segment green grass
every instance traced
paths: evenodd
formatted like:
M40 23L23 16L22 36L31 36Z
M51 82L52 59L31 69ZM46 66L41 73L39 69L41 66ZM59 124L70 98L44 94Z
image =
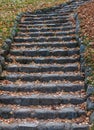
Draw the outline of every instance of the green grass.
M60 4L66 1L67 0L0 0L0 46L1 46L3 41L8 37L11 31L11 29L13 25L16 15L21 12L29 11L33 11L38 9L45 8Z

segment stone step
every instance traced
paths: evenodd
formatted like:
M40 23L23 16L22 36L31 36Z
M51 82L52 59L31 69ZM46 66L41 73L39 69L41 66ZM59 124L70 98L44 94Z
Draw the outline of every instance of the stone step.
M73 24L71 24L73 23L68 20L66 22L63 20L64 21L57 19L58 20L54 20L56 22L53 22L53 20L54 19L49 19L51 20L44 20L46 21L38 20L32 20L32 22L30 21L24 21L24 20L19 23L18 27L21 27L26 28L27 25L29 29L31 25L31 27L65 27L70 26L71 28ZM36 23L36 21L37 21L37 22Z
M66 19L60 19L62 20L58 19L60 20L49 20L45 21L45 24L50 24L53 23L51 24L55 23L53 24L58 23L66 23L70 20ZM20 22L20 24L24 24L23 23L25 24L25 22L27 23L27 22L31 24L43 24L43 21L30 20L29 21L24 21Z
M79 74L75 72L76 73L69 74L71 73L63 74L65 73L59 74L58 73L48 74L47 73L41 74L37 73L33 74L26 74L28 73L23 74L19 73L21 74L17 73L19 74L15 73L17 74L14 73L13 75L13 73L6 75L0 77L0 79L5 79L13 82L14 80L14 82L18 80L19 79L23 81L31 81L29 82L34 81L39 81L43 82L56 81L56 80L59 81L57 80L66 81L64 80L69 81L83 81L84 80L84 76L81 76L81 74Z
M80 124L80 125L76 123L67 123L61 122L49 121L45 122L41 121L31 122L27 122L23 123L25 122L21 123L23 122L18 123L16 120L14 123L8 124L0 124L0 129L3 130L89 130L90 126L89 128L89 125L85 124Z
M44 84L46 83L42 84L44 83L39 84L29 83L25 83L17 85L11 84L4 84L0 85L0 90L4 91L17 92L29 92L27 91L31 92L36 91L49 93L53 93L58 92L64 90L62 91L69 92L73 92L80 91L84 89L84 84L71 83L71 82L65 84L64 82L59 83L57 84L54 82L50 83L48 83Z
M35 24L49 24L47 25L52 24L61 24L59 23L66 25L67 23L71 23L73 22L69 20L70 16L69 18L61 18L63 17L59 18L51 18L47 17L49 18L45 17L42 17L43 20L42 21L40 16L40 19L33 19L29 17L25 18L23 18L19 24L23 23L24 22L29 22ZM65 21L67 22L62 22Z
M72 40L76 40L76 36L65 36L61 37L63 36L59 37L55 37L57 36L51 37L51 36L47 38L48 37L37 37L39 38L31 37L22 37L18 36L17 38L17 35L14 39L14 42L21 42L19 43L26 42L49 42L62 41L66 41L64 42L68 41L66 42L70 41L69 42Z
M80 61L80 57L74 56L76 57L70 57L72 56L66 57L58 57L60 58L54 57L47 57L49 58L43 57L33 57L35 58L29 57L20 57L22 56L17 57L13 57L13 59L10 55L9 59L8 57L6 61L9 62L13 62L14 58L16 62L23 64L29 64L33 62L37 64L55 64L53 63L61 64L72 63L79 62Z
M17 35L20 36L29 36L33 37L46 36L46 37L51 36L51 37L54 36L66 36L70 35L68 36L72 35L76 35L76 33L73 29L73 32L72 30L70 31L65 31L67 32L63 31L51 32L50 31L46 32L41 32L43 33L37 32L32 32L26 33L18 32Z
M41 96L39 95L45 96L45 94L48 96L55 96L55 97L64 95L68 95L69 94L73 96L78 96L84 98L85 98L85 91L84 90L72 92L70 91L71 92L66 92L63 90L55 92L48 93L46 92L39 91L35 90L37 91L30 91L32 92L28 91L18 91L20 92L14 91L0 91L1 96L2 95L13 96L19 97L17 96L24 96L22 97L27 96L31 96L31 95L35 96L33 95ZM19 85L20 84L21 85L23 85L27 83L30 84L31 82L22 82L19 80L13 83L15 84L13 85L17 85L17 84ZM10 86L11 84L12 86L13 82L11 82L7 80L3 80L3 82L1 81L2 85L3 83L4 81L6 83L7 82ZM36 82L32 82L32 85L33 84L37 84L35 85L39 84L39 82L37 81ZM40 82L41 85L43 83L41 82ZM19 81L19 84L18 84L18 83Z
M23 17L23 21L39 21L44 22L53 21L54 24L54 20L55 21L59 20L58 21L70 18L70 16L66 16L60 15L62 16L53 16L55 17L43 16L42 17L40 16L41 17L37 16L36 18L31 16L27 17Z
M17 49L13 50L10 50L10 54L16 56L29 56L33 57L37 56L41 56L45 57L50 56L68 56L79 55L80 51L79 49L71 49L67 50L57 49L51 50L51 51L47 49L43 49L33 50L27 50L29 49L25 50L27 49L21 50L23 49L15 50Z
M25 47L25 46L22 46L22 47L16 47L15 45L14 47L11 47L11 50L15 51L16 50L16 51L23 50L23 51L26 50L26 51L32 51L32 50L37 52L37 51L46 50L47 51L48 50L50 52L54 51L54 50L63 50L63 51L68 51L69 50L71 51L71 50L79 50L80 48L78 46L74 48L69 48L69 47L67 48L66 46L65 47L60 47L58 46L58 47L50 47L49 45L48 47L38 47L38 46L35 46L30 48L30 47ZM26 42L26 44L31 44ZM24 43L25 44L25 42ZM38 44L38 42L37 43ZM15 43L16 44L16 43ZM21 43L20 43L21 44ZM23 44L23 43L22 43ZM31 43L32 44L32 43ZM33 43L34 44L34 43ZM48 43L49 44L49 43ZM32 56L31 57L32 57Z
M71 92L66 92L63 90L55 92L48 93L46 92L39 91L35 90L37 91L30 91L32 92L28 91L27 92L25 91L18 91L20 92L14 91L0 91L0 94L3 95L12 96L17 97L21 96L19 97L24 96L22 97L28 96L32 96L30 95L35 96L33 95L42 96L40 95L45 96L45 93L48 97L51 96L53 97L54 95L55 97L59 96L59 97L63 95L69 95L70 93L71 96L75 96L85 98L86 100L85 91L86 90L77 91L73 92L69 91ZM18 85L17 84L19 85L20 84L21 85L23 85L27 83L30 84L30 82L22 82L19 80L16 82L14 82L14 85ZM8 80L4 80L3 82L6 82L10 85L12 85L13 82L9 82ZM37 80L36 82L32 82L32 84L37 84L35 85L39 84L39 83ZM82 106L82 108L86 108L85 107L84 102L81 106ZM73 107L75 107L79 106L77 105L75 106ZM40 82L41 85L43 83L41 82ZM68 107L68 104L65 105ZM81 107L79 105L80 109ZM19 81L19 84L18 84L18 83ZM70 103L69 105L71 105Z
M67 12L74 12L74 8L69 8L71 7L67 8L69 7L66 8L66 6L63 10L55 12L57 13L61 13L60 14ZM75 9L76 9L76 8L75 7Z
M64 6L60 5L62 6L54 10L54 13L64 15L65 16L73 14L75 12L71 9L72 10L68 10L69 8L66 9L66 6Z
M38 31L43 32L45 32L52 31L50 32L55 31L66 31L75 30L75 27L68 26L66 27L55 27L47 28L49 27L39 28L26 28L28 29L24 28L20 28L22 27L18 28L19 32L26 32L24 33L29 32L40 32ZM27 23L22 23L25 24ZM28 24L29 24L29 23L28 22Z
M40 13L42 14L36 13L26 12L23 16L23 17L27 17L25 18L30 17L34 18L39 17L37 18L43 17L47 17L45 18L52 17L50 18L54 17L58 18L56 17L65 17L63 16L68 17L70 14L70 12L65 12L61 14L59 12L59 15L57 11L57 13L54 12L53 14L52 12L48 13Z
M72 23L71 22L61 23L57 22L59 23L50 23L46 24L45 22L42 22L38 24L27 24L28 22L31 23L28 21L26 22L24 21L20 24L19 23L18 27L28 28L37 27L41 27L45 26L50 27L54 27L55 26L56 27L63 26L67 27L65 26L72 26ZM24 22L26 23L24 24L23 25ZM39 21L39 20L38 19L38 21Z
M29 65L21 65L11 64L13 65L9 65L5 67L5 70L9 72L22 72L31 73L44 72L48 72L49 70L49 72L53 71L57 71L70 72L78 71L80 68L79 69L79 64L73 64L59 65L44 65L46 66L42 65L31 65L33 64Z
M44 119L44 120L51 119L59 118L62 119L71 119L80 117L82 115L86 115L86 112L85 111L80 109L76 109L72 107L69 107L56 110L49 110L46 108L47 109L41 108L43 109L35 109L29 108L29 107L25 109L26 108L20 108L16 110L13 110L13 109L9 107L7 108L1 107L0 110L0 117L3 118L7 119L10 118L17 118L24 119L29 118Z
M52 95L48 94L49 95L45 94L46 95L39 94L41 95L37 94L36 94L28 96L24 95L26 96L12 96L5 94L4 95L0 95L0 102L7 105L10 104L15 104L23 106L38 105L53 105L68 104L73 104L75 105L80 104L85 102L85 98L75 95L70 95L70 94L59 96L61 95L54 95L56 94Z
M23 16L23 20L28 19L34 20L37 21L42 21L55 20L62 20L64 18L70 18L71 16L71 14L68 14L64 16L65 15L60 14L57 16L42 16L36 15L35 17L32 15L25 15Z
M65 26L63 27L71 26L72 28L72 24L69 24L69 22L65 23L52 23L54 24L50 23L52 24L48 23L44 23L36 24L32 24L31 22L28 21L20 23L19 28L27 28L25 29L34 28L39 28L39 29L44 27L49 28L53 27L51 28L56 27L62 27ZM28 25L29 25L29 26L28 27Z
M42 42L34 43L30 43L26 42L28 43L15 43L10 46L15 47L20 47L18 48L23 47L29 48L34 47L43 47L41 48L46 47L46 48L51 47L59 47L60 48L61 47L74 48L78 47L78 43L76 42L53 42L55 43L51 42L46 42L40 43Z
M66 9L63 8L61 9L56 9L55 12L56 13L63 15L64 14L65 16L65 13L69 13L71 15L69 15L70 17L73 13L74 15L74 13L73 9L68 9L64 8Z
M77 8L77 6L73 5L72 6L70 5L71 6L67 5L64 9L67 11L68 10L73 10Z

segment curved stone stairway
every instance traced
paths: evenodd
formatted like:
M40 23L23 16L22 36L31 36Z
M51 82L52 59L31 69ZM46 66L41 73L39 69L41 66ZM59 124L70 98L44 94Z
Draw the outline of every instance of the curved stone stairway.
M6 60L6 66L1 78L0 93L1 91L0 100L1 104L0 105L0 130L89 130L89 121L88 116L86 111L86 107L85 98L86 96L84 88L84 75L81 71L80 66L80 52L79 45L76 38L76 24L74 18L74 9L75 9L86 1L81 0L77 1L74 1L69 4L65 5L64 7L60 6L51 11L31 13L29 12L25 13L21 20L19 24L19 30L16 37L14 39L14 43L12 44L10 52Z

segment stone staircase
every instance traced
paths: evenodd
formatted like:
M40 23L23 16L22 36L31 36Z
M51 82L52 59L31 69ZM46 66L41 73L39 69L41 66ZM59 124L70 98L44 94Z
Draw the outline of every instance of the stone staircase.
M14 39L14 43L12 44L10 52L6 59L6 65L1 77L0 86L0 94L1 92L0 99L0 130L89 130L89 118L86 109L86 94L84 88L85 87L84 80L84 75L81 71L80 58L80 46L77 40L76 35L76 22L74 18L75 10L78 6L87 1L79 0L78 1L74 1L64 6L59 6L53 10L47 11L46 12L42 11L33 13L29 12L25 13L22 18L20 23L19 23L17 36Z

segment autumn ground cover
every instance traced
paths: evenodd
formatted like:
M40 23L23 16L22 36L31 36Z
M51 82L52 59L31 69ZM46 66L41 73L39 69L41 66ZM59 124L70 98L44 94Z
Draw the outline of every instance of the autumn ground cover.
M7 37L8 37L11 31L11 27L12 27L16 16L18 13L27 11L30 10L28 11L33 11L38 9L45 8L56 5L60 4L66 1L67 0L57 0L59 1L53 0L0 0L0 45L2 45L2 43L6 38Z
M86 47L84 55L86 60L86 66L88 66L92 69L90 73L90 75L87 80L88 80L87 82L92 85L94 86L94 0L91 1L91 2L82 6L78 9L79 18L80 20L81 34L80 34L83 39L84 42L82 43L84 43ZM94 102L94 95L92 95L92 98ZM91 129L92 130L94 130L94 124Z
M81 37L83 37L84 44L86 45L85 56L86 61L86 65L91 67L92 69L91 74L88 79L88 83L93 85L94 87L94 0L93 0L87 4L84 5L79 8L78 11L80 21L81 33Z

